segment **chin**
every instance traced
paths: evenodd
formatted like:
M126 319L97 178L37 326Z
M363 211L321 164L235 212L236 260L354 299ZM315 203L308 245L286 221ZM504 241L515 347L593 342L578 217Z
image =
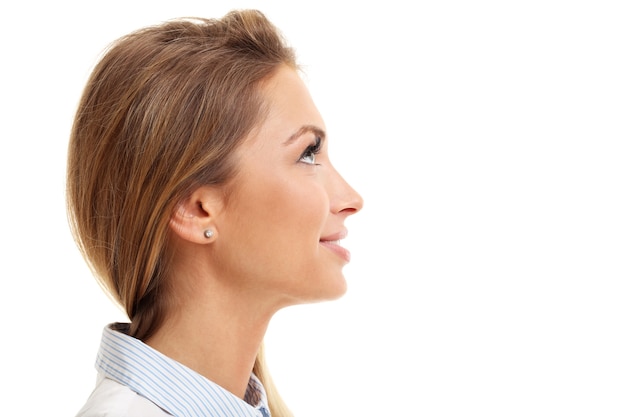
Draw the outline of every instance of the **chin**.
M291 300L287 304L295 305L300 304L308 304L336 300L342 297L347 291L347 283L342 273L334 276L325 276L323 280L310 277L307 282L311 284L304 287L300 284L297 288L293 287L289 293L292 295L287 297Z
M327 282L323 289L321 288L317 298L319 302L326 301L331 301L336 300L342 297L347 291L347 283L343 275L336 279L331 282Z

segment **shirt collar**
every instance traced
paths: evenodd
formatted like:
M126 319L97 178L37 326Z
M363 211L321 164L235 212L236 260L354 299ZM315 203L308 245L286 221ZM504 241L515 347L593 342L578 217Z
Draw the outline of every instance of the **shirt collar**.
M162 354L141 341L126 334L129 327L128 323L114 323L104 328L100 347L96 361L96 368L108 377L128 387L132 390L145 397L172 415L182 417L191 417L213 415L239 417L269 417L266 394L262 384L255 375L251 374L244 401L218 385L176 361Z

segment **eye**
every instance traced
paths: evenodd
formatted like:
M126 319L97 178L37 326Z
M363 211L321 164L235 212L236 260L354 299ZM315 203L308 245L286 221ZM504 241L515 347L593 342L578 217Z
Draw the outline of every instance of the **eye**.
M316 156L320 152L321 146L321 139L319 136L315 138L315 143L308 146L305 150L300 156L299 161L308 164L313 165L315 164Z

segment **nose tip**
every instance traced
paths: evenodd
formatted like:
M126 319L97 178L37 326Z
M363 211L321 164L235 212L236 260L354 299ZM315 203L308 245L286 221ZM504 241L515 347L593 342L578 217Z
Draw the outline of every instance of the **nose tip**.
M363 208L364 202L363 198L360 193L359 194L356 190L352 189L354 196L354 201L351 205L352 207L353 213L355 213L359 211Z
M343 181L344 186L341 194L341 198L337 200L341 202L337 206L337 213L343 213L349 215L354 214L358 212L363 208L364 202L363 197L344 180Z
M330 180L328 184L329 188L329 195L331 199L331 212L338 214L341 213L347 216L358 212L363 208L364 202L363 198L344 178L331 164L331 173Z

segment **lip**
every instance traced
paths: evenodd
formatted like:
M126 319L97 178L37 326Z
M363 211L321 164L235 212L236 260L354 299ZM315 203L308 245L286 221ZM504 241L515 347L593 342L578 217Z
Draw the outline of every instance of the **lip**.
M340 245L340 240L347 237L347 230L344 229L338 232L320 238L320 244L326 248L330 250L344 260L346 263L350 261L351 255L349 251L345 248Z

